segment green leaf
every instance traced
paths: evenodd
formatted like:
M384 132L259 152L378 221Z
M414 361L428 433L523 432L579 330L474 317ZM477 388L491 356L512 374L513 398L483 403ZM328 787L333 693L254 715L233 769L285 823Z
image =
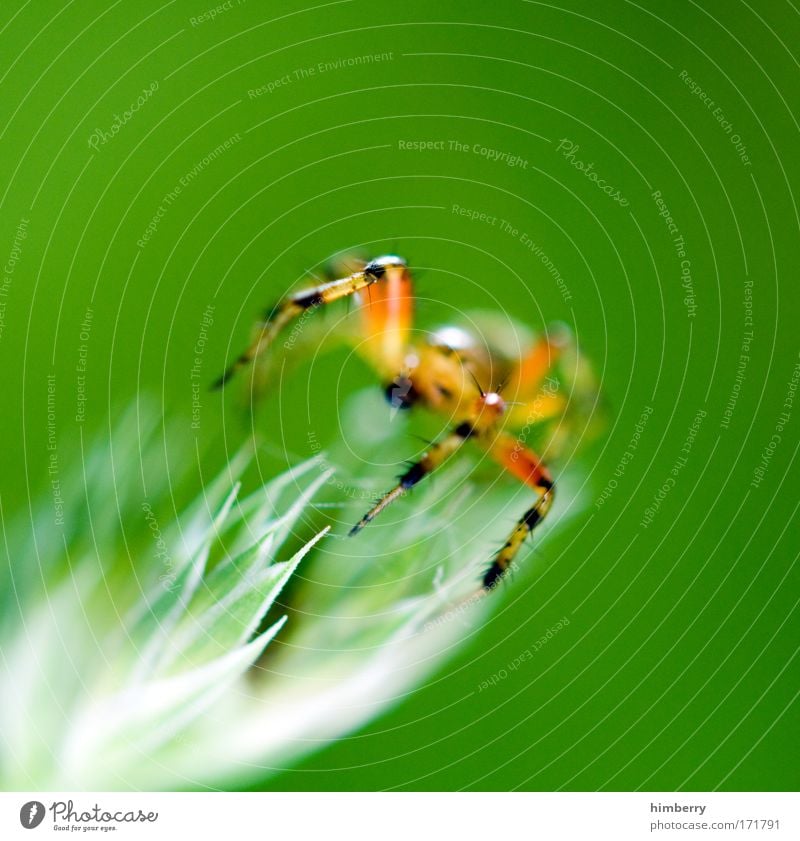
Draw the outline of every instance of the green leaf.
M64 752L64 762L67 770L71 769L81 778L81 768L86 761L96 761L99 756L109 767L123 767L132 761L136 753L156 751L161 744L174 738L234 683L256 660L285 623L285 616L251 642L236 648L202 665L172 677L143 682L106 698L99 703L83 708L81 717L73 722L70 737Z
M187 563L179 566L174 580L161 582L138 604L131 623L125 623L127 643L135 649L138 655L138 661L133 669L132 680L135 684L153 671L172 632L186 610L201 581L212 545L229 514L240 488L238 482L224 500L212 520L206 527L193 558Z
M271 530L259 544L236 558L221 564L210 573L170 639L169 647L158 668L163 671L170 671L188 664L204 662L240 645L249 639L301 561L319 540L330 530L326 527L287 562L269 565L268 555L273 543L274 534Z

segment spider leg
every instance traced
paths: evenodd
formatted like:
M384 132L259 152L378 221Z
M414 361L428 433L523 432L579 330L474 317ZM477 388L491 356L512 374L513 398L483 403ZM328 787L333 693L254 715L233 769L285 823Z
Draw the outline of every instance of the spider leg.
M537 454L506 433L500 433L486 448L489 454L502 466L518 479L536 491L538 495L536 502L525 512L516 524L503 547L498 551L483 578L483 588L491 591L507 573L525 540L542 521L550 510L554 497L554 484L551 474Z
M537 395L527 401L508 405L507 414L509 427L516 429L529 428L536 424L556 418L563 415L566 405L566 399L563 392L559 390L557 381L546 378L542 384Z
M549 330L544 336L539 337L513 369L503 387L503 394L511 400L526 400L534 396L542 387L549 372L557 363L564 349L571 341L571 335L567 326L558 326Z
M351 529L350 536L355 535L376 517L393 502L404 494L437 468L450 456L458 450L465 441L473 435L473 427L467 422L463 422L456 427L444 437L432 445L417 462L412 463L404 474L400 476L398 484L392 489L383 495L373 508Z
M535 343L516 368L512 375L516 395L508 388L508 399L515 402L508 404L507 427L520 431L520 441L524 443L530 434L546 436L548 453L555 458L578 441L592 440L605 427L606 413L598 388L598 381L591 366L579 349L576 338L566 325L557 324L550 327L546 336Z
M413 282L409 270L388 272L385 282L367 288L366 293L356 295L361 339L357 346L358 352L378 371L386 386L403 371L407 377L407 360L410 331L412 326L414 302Z
M238 371L253 362L270 347L279 333L293 320L303 314L366 289L379 281L385 280L391 282L394 275L407 275L407 268L401 258L389 256L371 262L362 270L341 278L323 283L287 296L265 313L264 319L257 323L252 341L249 345L213 385L214 390L220 388Z

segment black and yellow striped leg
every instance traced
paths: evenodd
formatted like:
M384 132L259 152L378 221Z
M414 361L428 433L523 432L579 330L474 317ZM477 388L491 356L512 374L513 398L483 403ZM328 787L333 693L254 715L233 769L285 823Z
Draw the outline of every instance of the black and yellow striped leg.
M547 478L539 476L537 484L541 494L536 502L523 516L517 523L507 541L494 558L483 579L483 587L487 590L492 590L506 574L511 567L516 556L525 540L545 517L550 509L554 498L554 487L551 481Z
M383 496L380 500L350 531L351 536L357 533L393 502L404 494L437 468L463 444L473 433L472 426L468 423L462 423L441 440L433 444L430 449L401 476L397 485Z
M377 269L373 271L365 270L343 278L327 282L291 295L267 312L264 320L256 325L255 335L250 344L211 387L215 389L221 388L232 376L252 362L269 347L284 327L301 314L353 294L373 284L382 277L382 272Z

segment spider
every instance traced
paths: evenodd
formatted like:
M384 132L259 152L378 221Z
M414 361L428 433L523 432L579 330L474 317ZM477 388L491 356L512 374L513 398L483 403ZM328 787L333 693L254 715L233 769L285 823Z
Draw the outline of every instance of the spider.
M496 552L482 579L483 590L490 591L507 575L525 540L551 511L555 493L554 477L539 455L524 443L532 427L555 426L551 441L564 434L564 414L576 395L586 397L593 389L587 384L591 377L577 355L569 330L564 325L548 331L515 358L477 338L469 330L450 326L426 334L423 342L412 336L414 290L411 272L404 258L391 254L360 264L357 270L286 296L257 323L252 342L212 386L220 389L236 372L257 360L271 347L280 333L294 320L338 300L352 296L356 304L355 327L342 335L374 368L395 411L419 406L448 417L451 427L398 477L398 483L381 497L350 531L354 536L396 500L406 494L470 441L482 449L498 464L535 493L535 499L517 521L503 546ZM554 373L561 362L571 382L570 396ZM284 345L293 348L296 342L289 340ZM484 384L500 382L494 389Z

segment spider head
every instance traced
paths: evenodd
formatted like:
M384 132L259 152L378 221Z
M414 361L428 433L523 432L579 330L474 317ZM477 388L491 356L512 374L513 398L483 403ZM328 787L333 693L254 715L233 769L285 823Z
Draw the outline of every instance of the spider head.
M502 415L505 410L506 406L505 402L500 394L496 392L489 392L481 396L481 399L483 411L489 412L499 416Z
M370 261L364 268L364 273L373 277L377 280L382 279L390 269L395 269L405 270L407 267L407 263L402 257L395 255L385 255Z
M499 422L506 410L506 403L500 394L496 392L482 393L477 400L475 408L475 412L476 420L474 424L476 429L487 429L493 426Z

